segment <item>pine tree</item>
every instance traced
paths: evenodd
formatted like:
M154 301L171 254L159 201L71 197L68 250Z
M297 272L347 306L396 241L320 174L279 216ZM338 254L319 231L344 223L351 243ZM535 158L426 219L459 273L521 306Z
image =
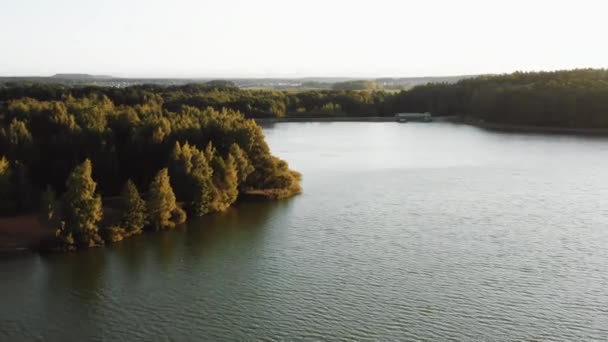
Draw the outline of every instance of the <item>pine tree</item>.
M217 153L217 151L215 147L213 145L212 141L209 141L205 148L204 153L206 160L210 162L213 161Z
M212 204L214 196L214 186L212 181L213 171L202 151L198 151L192 158L192 165L193 165L190 176L194 185L192 190L193 192L193 199L191 205L191 211L194 215L199 217L207 214L212 211Z
M215 155L215 151L210 144L205 152L200 150L195 146L191 146L187 142L182 145L178 142L176 142L173 149L170 166L171 182L178 199L185 202L190 213L195 216L200 217L212 211L212 204L214 197L214 186L212 180L213 170L207 161L206 154Z
M196 181L194 191L194 197L193 201L190 206L191 212L194 216L199 217L203 216L214 211L213 204L215 191L213 182L209 179L197 178Z
M122 214L121 225L125 230L128 235L138 234L141 233L146 223L146 203L141 197L135 184L130 180L128 180L123 189L121 194L122 208L123 213Z
M152 227L157 230L171 228L175 227L175 222L172 221L172 215L179 210L176 203L176 198L170 183L170 179L167 167L159 171L150 185L149 191L148 208Z
M229 153L234 159L238 173L238 179L239 185L244 183L249 175L254 171L254 167L252 166L250 161L245 152L235 143L230 146Z
M224 187L224 200L227 207L233 204L236 200L238 196L238 188L239 180L238 176L237 165L234 158L229 154L225 161L225 165L224 180L223 179Z
M193 155L201 152L194 146L190 146L187 142L182 145L178 142L176 142L172 152L169 166L169 170L171 177L171 184L174 190L176 197L179 201L190 202L193 200L192 191L194 184L190 175L193 167L192 161Z
M10 143L10 151L9 155L11 159L17 159L32 158L34 152L33 139L32 135L28 129L26 122L13 118L6 131L6 138Z
M231 204L235 202L238 196L238 174L234 158L230 155L225 159L216 154L212 162L213 168L214 200L212 206L212 211L222 211L228 208Z
M63 206L63 218L65 222L65 227L63 235L71 233L79 245L90 247L101 243L102 241L98 233L98 224L101 220L103 216L103 210L101 197L96 192L97 183L92 179L92 165L90 160L86 159L81 165L77 166L69 176L66 182L66 191L64 195Z

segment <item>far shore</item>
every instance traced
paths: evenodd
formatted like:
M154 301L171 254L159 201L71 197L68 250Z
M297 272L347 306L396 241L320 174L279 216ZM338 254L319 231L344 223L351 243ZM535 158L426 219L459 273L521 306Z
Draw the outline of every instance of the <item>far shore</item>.
M608 129L604 128L583 128L561 127L539 126L511 125L505 124L483 123L464 123L489 130L517 133L519 132L530 133L559 134L591 135L608 135Z
M293 117L271 118L253 118L256 122L261 124L270 123L295 122L396 122L396 118L392 116L384 117L380 117L376 116L372 117L365 117L348 116L344 117Z
M461 116L441 116L439 117L433 117L433 122L443 122L458 123L477 127L488 130L518 133L518 132L531 133L562 134L591 135L608 135L608 128L582 128L566 127L544 126L517 125L490 123L468 119ZM299 122L393 122L397 122L394 116L378 117L379 116L368 117L361 117L349 116L347 117L294 117L272 118L255 118L254 120L260 124L278 123Z

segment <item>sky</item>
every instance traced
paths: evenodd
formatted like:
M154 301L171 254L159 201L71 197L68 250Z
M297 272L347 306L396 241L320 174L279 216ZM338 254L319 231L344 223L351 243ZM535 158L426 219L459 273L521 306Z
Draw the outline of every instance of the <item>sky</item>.
M608 1L604 0L348 0L81 0L0 0L0 76L51 75L58 73L84 73L131 77L301 77L309 76L376 77L400 77L466 75L520 71L565 69L589 67L608 68Z

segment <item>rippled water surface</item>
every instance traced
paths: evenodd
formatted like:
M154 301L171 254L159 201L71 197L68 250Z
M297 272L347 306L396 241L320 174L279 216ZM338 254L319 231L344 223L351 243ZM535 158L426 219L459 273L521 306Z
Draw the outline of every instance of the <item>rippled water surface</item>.
M0 341L35 340L65 341L100 340L241 340L245 339L296 340L342 339L347 340L608 340L608 139L578 137L492 133L469 127L446 124L346 123L284 123L265 128L272 150L304 174L304 194L286 201L241 204L227 212L195 221L179 231L147 235L107 248L78 253L49 256L24 255L0 259Z

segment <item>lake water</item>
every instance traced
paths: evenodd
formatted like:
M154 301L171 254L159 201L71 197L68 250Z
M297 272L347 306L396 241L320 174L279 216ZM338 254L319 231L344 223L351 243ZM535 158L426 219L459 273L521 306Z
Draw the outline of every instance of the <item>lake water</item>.
M22 255L0 259L0 341L39 340L60 341L117 340L314 340L536 340L608 340L608 138L493 133L466 126L438 123L284 123L265 128L272 151L303 173L304 194L285 201L241 204L222 214L210 216L177 231L142 236L107 248L54 256Z

